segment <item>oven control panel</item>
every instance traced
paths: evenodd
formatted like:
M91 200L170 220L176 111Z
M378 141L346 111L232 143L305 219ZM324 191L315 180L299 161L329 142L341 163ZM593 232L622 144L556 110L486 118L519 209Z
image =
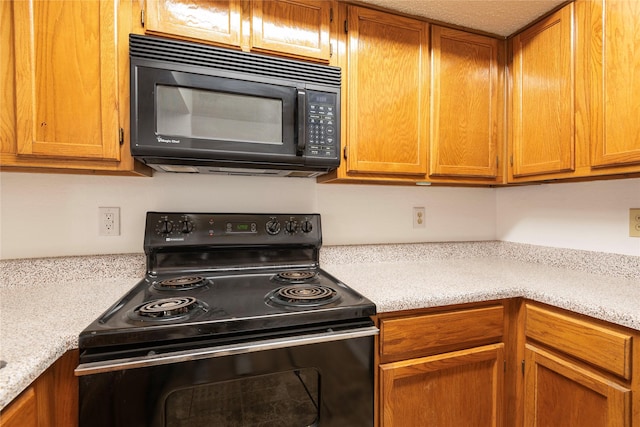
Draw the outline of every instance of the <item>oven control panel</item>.
M145 235L145 252L153 248L191 246L245 246L290 245L321 246L321 226L319 214L258 214L147 212Z

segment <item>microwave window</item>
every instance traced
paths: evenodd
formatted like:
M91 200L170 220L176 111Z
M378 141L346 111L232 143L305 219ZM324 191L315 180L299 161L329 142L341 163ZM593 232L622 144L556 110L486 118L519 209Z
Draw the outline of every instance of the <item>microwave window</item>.
M228 141L234 141L281 145L283 141L282 126L282 114L283 109L282 100L218 92L199 89L161 85L156 85L156 130L159 135Z

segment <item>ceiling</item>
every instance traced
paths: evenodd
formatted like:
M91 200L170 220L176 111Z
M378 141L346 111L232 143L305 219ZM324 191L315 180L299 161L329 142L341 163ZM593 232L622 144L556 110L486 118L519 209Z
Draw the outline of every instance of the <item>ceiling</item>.
M423 17L442 22L453 24L502 36L509 36L567 0L360 0L360 3L365 3L382 7L411 15Z

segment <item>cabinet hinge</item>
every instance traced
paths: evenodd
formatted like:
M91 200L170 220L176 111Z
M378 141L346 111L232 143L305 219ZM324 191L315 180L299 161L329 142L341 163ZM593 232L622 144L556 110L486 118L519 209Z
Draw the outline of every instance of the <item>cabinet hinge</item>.
M144 9L141 10L140 19L142 27L146 26L145 25L145 13Z
M332 57L333 55L333 43L331 43L329 44L330 48L329 57Z
M334 20L334 13L333 8L330 8L330 22L333 22Z
M343 156L345 160L347 159L348 155L348 146L345 146L343 150Z
M525 371L525 360L522 360L521 362L521 366L522 374L524 377Z
M120 128L119 131L119 144L122 145L124 144L124 132L123 128Z
M347 33L348 33L348 22L346 19L344 22L344 32Z
M496 156L496 168L500 167L499 166L499 156Z
M513 155L511 155L510 158L510 166L513 167Z

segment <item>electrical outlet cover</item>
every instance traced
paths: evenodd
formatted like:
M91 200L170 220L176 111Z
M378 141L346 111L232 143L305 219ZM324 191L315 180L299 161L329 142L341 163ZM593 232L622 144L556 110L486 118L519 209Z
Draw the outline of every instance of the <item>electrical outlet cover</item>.
M99 207L99 236L120 236L120 207Z

